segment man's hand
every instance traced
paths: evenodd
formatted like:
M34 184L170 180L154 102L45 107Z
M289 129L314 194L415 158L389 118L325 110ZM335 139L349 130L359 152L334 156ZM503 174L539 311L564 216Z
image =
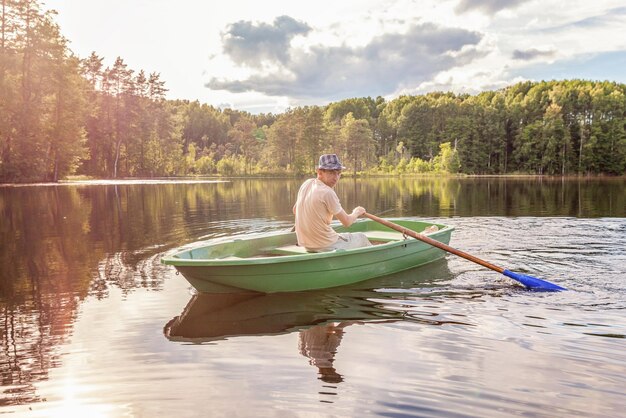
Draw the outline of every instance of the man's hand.
M357 218L363 215L366 211L363 207L359 206L358 206L354 208L352 212L352 215L355 215Z

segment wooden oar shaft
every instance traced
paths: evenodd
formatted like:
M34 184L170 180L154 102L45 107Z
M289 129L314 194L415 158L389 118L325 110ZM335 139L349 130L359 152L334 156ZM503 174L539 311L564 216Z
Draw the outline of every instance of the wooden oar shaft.
M364 216L402 233L441 249L481 265L492 270L502 273L506 270L505 269L494 265L486 261L449 246L445 244L411 230L389 221L371 214L365 212Z

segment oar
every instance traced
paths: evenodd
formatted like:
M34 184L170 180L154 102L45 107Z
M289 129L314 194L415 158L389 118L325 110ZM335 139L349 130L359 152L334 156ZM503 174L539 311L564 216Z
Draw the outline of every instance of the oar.
M440 242L389 221L365 212L364 216L395 230L448 252L466 259L498 272L519 282L531 290L546 291L559 291L567 289L544 280L531 276L514 272L497 266Z

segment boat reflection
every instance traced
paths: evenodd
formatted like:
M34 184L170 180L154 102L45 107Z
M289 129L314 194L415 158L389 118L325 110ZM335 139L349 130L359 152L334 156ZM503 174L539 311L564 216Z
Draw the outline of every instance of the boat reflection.
M309 359L309 363L318 368L320 379L328 383L340 383L343 377L333 368L334 357L347 328L352 325L375 321L379 322L398 321L405 319L406 311L397 308L397 302L392 309L386 302L418 297L429 288L440 287L442 282L451 279L446 261L442 260L426 266L375 279L348 287L314 291L270 294L248 293L220 294L200 293L193 296L181 314L170 320L164 327L164 334L170 341L198 343L214 342L241 336L253 336L276 335L299 331L299 352Z
M330 322L398 320L403 318L403 312L386 308L384 301L388 299L399 299L418 296L422 289L437 287L444 281L450 280L450 273L444 259L428 265L349 286L313 291L266 294L260 293L198 293L193 295L181 314L170 320L164 327L164 333L168 340L201 343L221 340L232 337L256 335L273 335L293 332Z
M216 341L239 336L264 335L276 335L298 331L313 326L339 321L366 321L400 319L401 313L384 310L377 307L378 303L360 295L350 297L343 295L324 292L303 292L297 293L263 294L253 293L217 294L203 293L194 295L180 315L172 319L165 325L164 334L169 340L199 343ZM372 291L372 297L381 296Z

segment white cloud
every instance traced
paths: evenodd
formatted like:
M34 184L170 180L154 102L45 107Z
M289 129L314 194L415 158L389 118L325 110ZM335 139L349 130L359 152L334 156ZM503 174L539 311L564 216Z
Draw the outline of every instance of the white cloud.
M469 63L482 54L476 48L482 37L481 33L455 28L447 28L428 23L411 25L404 33L385 33L374 37L363 47L314 45L307 49L285 48L285 36L277 37L273 43L265 37L263 49L256 47L256 39L247 39L239 33L238 44L252 47L252 51L246 55L245 64L252 67L260 67L260 61L270 60L280 68L275 72L254 74L244 79L211 79L207 84L208 88L228 90L232 92L257 91L272 96L287 96L297 99L320 98L334 99L347 97L390 94L402 86L426 81L442 71ZM254 36L256 31L275 33L278 29L260 25L247 32ZM235 51L232 61L241 61L239 55L244 48ZM281 51L281 53L269 53L264 51ZM231 55L229 48L224 51ZM249 27L250 23L242 23Z
M296 35L306 35L312 28L305 23L298 21L288 16L278 16L272 25L262 22L257 24L247 21L239 21L229 25L226 31L222 36L224 53L230 57L235 64L244 65L261 69L263 60L276 61L285 64L288 60L288 54L290 47L290 42Z
M479 10L489 14L494 14L501 10L514 8L523 3L530 1L531 0L460 0L455 10L459 13L475 10Z
M516 60L522 60L527 61L532 60L538 58L547 57L547 58L555 56L555 51L549 50L544 51L533 48L526 50L522 50L516 49L513 51L512 58Z

